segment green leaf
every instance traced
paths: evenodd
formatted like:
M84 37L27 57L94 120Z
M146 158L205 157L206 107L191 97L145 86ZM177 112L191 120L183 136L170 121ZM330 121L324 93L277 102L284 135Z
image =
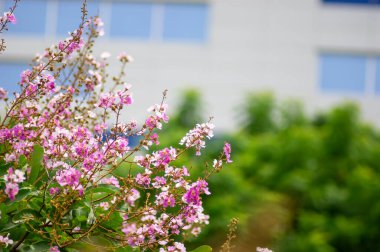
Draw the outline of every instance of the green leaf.
M122 247L118 248L114 251L117 252L140 252L140 248L136 247L138 248L125 247L121 248Z
M16 203L21 200L29 196L38 196L39 194L39 192L34 188L36 187L30 186L25 186L21 188L20 187L19 193L16 195L15 202Z
M41 162L43 158L43 154L44 152L43 148L39 145L35 145L33 148L33 152L31 155L31 163L30 161L31 171L29 177L29 182L32 183L37 179L39 175L42 168L42 166Z
M104 193L109 194L118 192L118 188L115 187L111 185L104 185L102 184L91 188L86 191L86 195L88 195L92 193Z
M27 160L25 156L26 155L21 155L18 162L18 168L21 168L25 166L27 162Z
M91 199L93 201L94 201L105 197L109 195L110 196L106 198L112 197L111 196L118 192L118 188L115 187L110 185L99 185L96 187L94 187L87 190L85 194L86 195L86 199L89 203Z
M115 212L111 214L109 220L102 223L102 227L103 226L109 229L114 230L121 226L122 226L123 218L121 217L119 212Z
M17 240L22 237L22 235L26 232L26 228L25 228L24 224L17 224L9 223L3 227L0 226L0 229L1 233L10 233L11 239L16 240Z
M84 206L81 206L73 208L72 213L73 219L79 221L77 222L83 223L87 222L88 217L91 211L92 210L88 207L83 205Z
M1 162L0 165L0 177L4 177L2 176L5 175L7 172L9 170L7 169L13 165L10 163Z
M91 236L93 237L83 238L83 242L77 242L72 244L67 247L70 251L93 252L91 251L100 251L99 248L105 247L103 248L111 247L113 246L112 242L105 238L100 236Z
M39 212L40 212L43 205L43 199L40 197L36 197L32 198L29 202L29 204L30 208Z
M41 242L34 244L30 245L22 246L20 250L22 252L37 251L35 252L44 251L48 251L50 247L49 243L45 242Z
M6 209L6 205L3 203L1 203L0 206L0 226L4 226L8 221L8 217Z
M207 245L203 245L199 247L189 252L212 252L212 247L211 247Z
M9 232L11 230L16 229L21 225L19 224L9 223L5 225L1 225L0 228L0 232L4 233L8 231Z

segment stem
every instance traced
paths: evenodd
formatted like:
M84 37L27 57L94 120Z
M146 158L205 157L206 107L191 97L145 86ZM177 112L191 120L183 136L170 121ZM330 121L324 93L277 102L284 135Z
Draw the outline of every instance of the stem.
M26 239L30 232L28 231L26 231L26 232L21 238L10 250L10 252L16 252L18 247L22 244L25 239Z

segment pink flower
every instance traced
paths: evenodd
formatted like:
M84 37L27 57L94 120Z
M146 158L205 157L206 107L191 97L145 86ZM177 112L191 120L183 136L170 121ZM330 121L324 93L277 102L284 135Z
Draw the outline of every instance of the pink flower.
M109 178L105 178L100 181L104 184L112 185L118 188L120 188L119 182L118 179L113 176Z
M14 183L7 183L6 185L5 192L8 196L11 199L9 200L14 200L16 195L17 195L19 191L19 187L18 184Z
M227 163L231 163L233 162L230 158L231 151L231 147L229 143L226 142L223 149L225 157L226 157Z
M156 152L153 153L153 155L152 164L156 167L158 167L162 165L165 166L167 165L172 161L176 159L176 151L175 149L171 147L172 148L166 148L160 151Z
M12 23L12 24L16 24L16 20L17 22L15 15L13 13L9 12L5 12L4 15L5 19Z
M59 188L55 187L53 187L49 189L50 194L53 195L57 194L59 192Z
M186 252L186 248L185 248L184 244L178 242L174 242L174 246L168 246L167 249L168 252Z
M9 232L6 237L5 235L5 237L0 235L0 244L5 245L6 248L8 245L11 245L15 242L11 239L9 239Z
M99 208L100 206L103 210L107 211L108 210L110 206L108 202L102 202L99 204Z
M159 141L158 140L159 136L155 133L153 133L150 137L150 138L153 142L154 143L157 145L159 145Z
M135 201L140 198L140 192L133 188L130 190L129 190L125 199L126 203L127 203L132 206L134 206Z
M50 248L49 251L50 252L60 252L59 248L56 246L54 246Z
M129 105L133 103L133 101L132 94L128 94L126 90L122 91L118 91L117 94L120 100L120 103L124 105Z
M104 31L104 24L102 20L100 19L102 18L96 17L93 22L97 28L96 31L97 31L99 36L104 36L105 32Z
M75 189L79 190L79 181L81 177L81 172L71 167L70 168L58 171L56 177L57 182L62 186L70 186L73 188L71 189Z
M26 88L26 95L29 96L36 95L37 87L37 85L33 83L30 83Z
M108 126L104 123L99 124L95 125L94 130L97 134L102 134L103 132L107 127Z
M156 201L155 201L157 205L160 205L164 207L165 208L169 207L167 206L174 207L175 205L175 200L174 196L166 191L161 192L157 197Z
M7 91L4 89L0 87L0 100L2 100L6 98L7 98Z
M196 149L196 155L201 155L201 151L200 153L201 148L205 148L205 138L211 139L209 138L213 137L213 129L215 126L211 123L205 123L201 124L197 124L196 127L188 132L185 137L182 138L180 142L181 145L184 145L189 148L190 147L195 147Z
M166 179L163 177L158 176L154 178L154 182L152 183L153 187L158 188L159 188L165 185L166 183Z
M4 180L6 181L6 185L5 192L11 200L14 200L19 191L19 188L18 183L20 183L24 181L25 179L24 172L20 171L22 170L17 170L13 171L13 168L9 168L8 170L8 174L4 176Z
M149 186L151 179L150 181L149 175L141 175L141 173L139 173L137 174L135 179L138 184L145 186Z
M202 205L201 204L201 201L200 194L204 193L205 194L209 195L210 193L207 186L208 186L207 182L203 180L199 180L199 181L193 183L190 189L183 195L182 199L185 203L192 204L198 206Z
M32 71L28 69L24 71L21 74L21 82L20 80L21 85L23 85L27 83L29 83L29 78L31 77L32 73Z
M151 130L155 128L161 129L162 128L162 124L157 119L155 116L151 116L147 118L145 122L146 126Z
M115 97L113 94L109 93L102 93L99 99L98 107L107 108L108 108L112 107L115 103L116 98Z

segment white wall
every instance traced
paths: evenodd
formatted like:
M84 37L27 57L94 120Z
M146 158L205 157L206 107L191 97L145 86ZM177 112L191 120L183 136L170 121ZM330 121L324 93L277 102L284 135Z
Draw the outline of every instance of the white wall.
M127 68L127 81L132 84L136 103L134 108L125 115L126 119L130 118L143 119L145 110L151 103L159 103L163 89L169 89L169 104L174 107L182 89L188 85L200 89L206 102L205 115L213 116L218 129L230 129L238 125L236 121L236 109L248 91L271 90L281 99L291 97L301 99L307 104L308 112L324 108L348 98L359 102L363 110L364 118L380 125L380 96L375 96L372 91L362 95L325 94L320 91L318 85L318 54L322 51L334 52L342 51L372 55L380 54L380 7L374 8L362 6L324 5L318 0L209 0L210 6L209 37L206 43L199 44L149 41L141 42L122 40L100 39L97 48L98 53L105 50L115 56L121 51L125 51L133 56L136 61ZM39 38L7 37L7 51L0 59L28 58L34 55L29 50L40 51L53 42L54 38Z

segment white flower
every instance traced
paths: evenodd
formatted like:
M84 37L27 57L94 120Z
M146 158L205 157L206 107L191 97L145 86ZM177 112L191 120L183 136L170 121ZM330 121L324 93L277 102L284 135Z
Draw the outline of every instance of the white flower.
M265 248L257 247L256 250L258 252L273 252L273 251L267 248Z
M96 118L96 114L94 112L90 111L88 111L88 116L91 118Z
M11 239L9 239L9 232L6 237L0 235L0 244L5 244L5 248L6 247L9 245L13 244L14 241Z
M108 52L106 51L102 53L100 57L104 60L110 57L112 55Z

